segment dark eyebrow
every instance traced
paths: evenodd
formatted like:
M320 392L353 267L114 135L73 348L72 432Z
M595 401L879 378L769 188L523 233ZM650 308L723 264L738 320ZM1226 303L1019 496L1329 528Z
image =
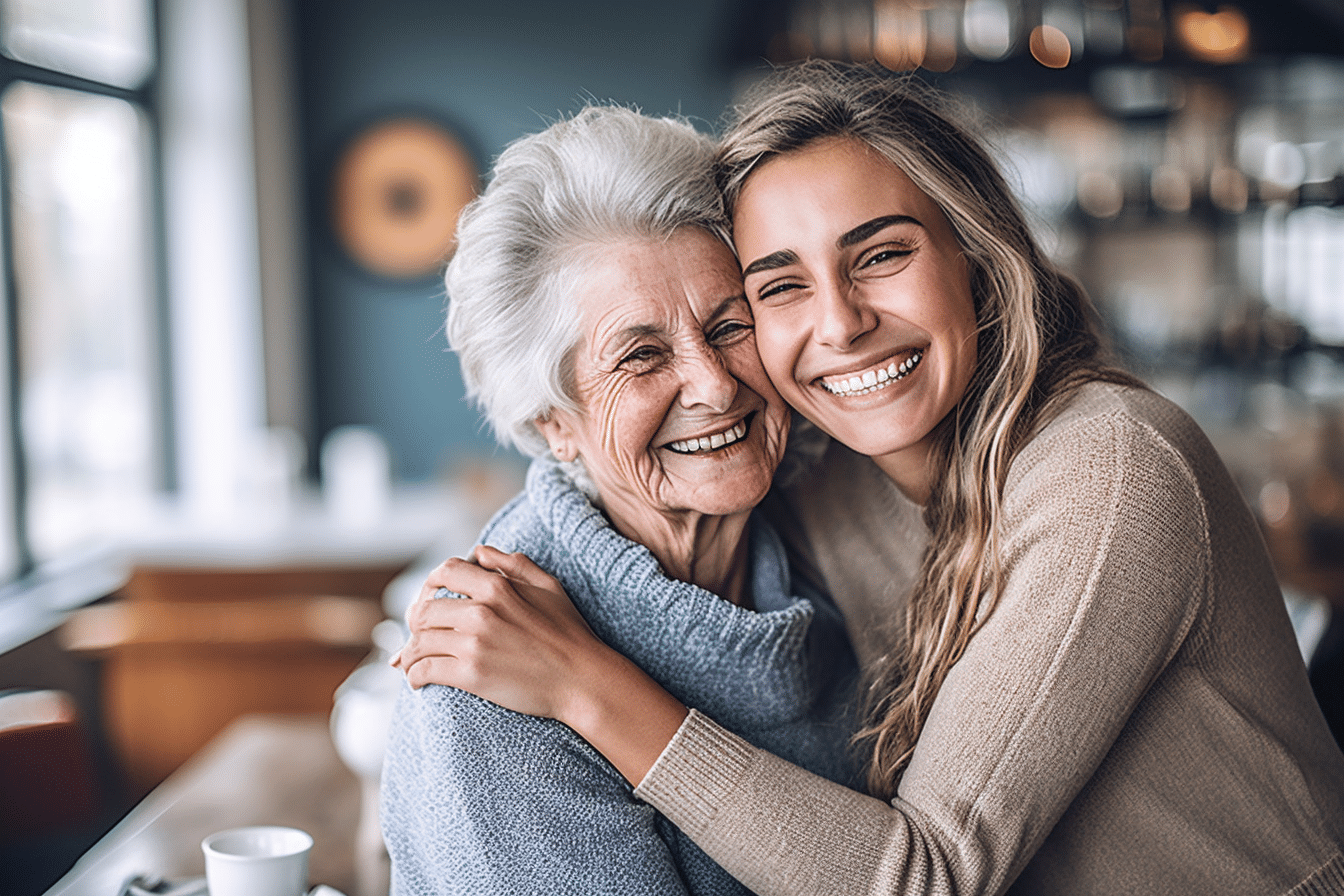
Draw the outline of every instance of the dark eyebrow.
M842 249L851 247L863 241L889 227L905 224L911 224L924 228L923 223L910 215L889 215L876 218L862 224L841 235L837 241L837 247ZM799 257L791 250L786 249L774 252L750 263L742 270L744 278L756 273L788 266L799 263Z
M799 257L791 250L779 250L754 261L745 267L743 271L744 278L755 273L780 268L799 263Z
M913 224L922 228L925 226L916 218L906 215L890 215L876 218L859 225L843 234L838 239L836 245L841 249L851 247L863 241L889 227L904 224Z

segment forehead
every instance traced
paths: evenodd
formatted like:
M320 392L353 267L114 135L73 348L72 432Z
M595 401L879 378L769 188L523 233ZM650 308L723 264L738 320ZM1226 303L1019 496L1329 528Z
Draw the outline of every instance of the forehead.
M878 214L905 213L927 224L944 219L940 208L901 168L858 139L843 137L828 137L766 160L746 179L734 209L735 229L757 231L765 228L777 233L782 227L807 219L815 221L817 210L825 211L828 222L852 220L853 224L868 220ZM788 207L798 211L780 218Z
M722 241L702 230L686 227L665 240L635 239L606 245L594 250L581 274L575 297L588 341L599 341L631 327L667 328L688 320L697 320L719 308L726 299L742 294L740 272L734 255Z

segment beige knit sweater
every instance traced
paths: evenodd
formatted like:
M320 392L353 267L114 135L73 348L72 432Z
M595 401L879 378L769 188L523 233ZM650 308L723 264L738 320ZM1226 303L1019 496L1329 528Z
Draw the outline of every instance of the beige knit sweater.
M895 799L888 804L832 784L753 747L694 711L635 792L680 826L717 861L759 894L1149 894L1344 894L1344 762L1313 699L1265 548L1241 495L1196 424L1168 401L1143 390L1092 384L1022 452L1011 470L1005 498L1007 584L1000 603L944 682ZM786 495L792 514L783 527L840 603L865 663L885 650L912 580L924 531L918 512L869 461L833 445L819 466Z

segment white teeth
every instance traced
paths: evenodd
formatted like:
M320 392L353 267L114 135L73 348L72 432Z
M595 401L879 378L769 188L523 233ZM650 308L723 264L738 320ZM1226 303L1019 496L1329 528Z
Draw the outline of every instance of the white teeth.
M885 367L832 381L820 380L822 387L833 394L848 397L864 394L879 390L904 377L916 367L922 359L922 351L918 351L899 364L893 362Z
M666 447L677 453L689 454L713 450L732 444L744 438L747 432L747 425L745 420L724 431L707 437L700 437L695 439L679 440L669 443Z

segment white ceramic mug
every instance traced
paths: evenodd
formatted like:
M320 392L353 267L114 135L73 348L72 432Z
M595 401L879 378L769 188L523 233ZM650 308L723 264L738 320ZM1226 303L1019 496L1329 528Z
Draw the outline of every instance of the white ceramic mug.
M304 831L294 828L275 826L254 826L226 830L208 836L202 842L210 896L302 896L307 889L308 859L313 843L312 837Z

